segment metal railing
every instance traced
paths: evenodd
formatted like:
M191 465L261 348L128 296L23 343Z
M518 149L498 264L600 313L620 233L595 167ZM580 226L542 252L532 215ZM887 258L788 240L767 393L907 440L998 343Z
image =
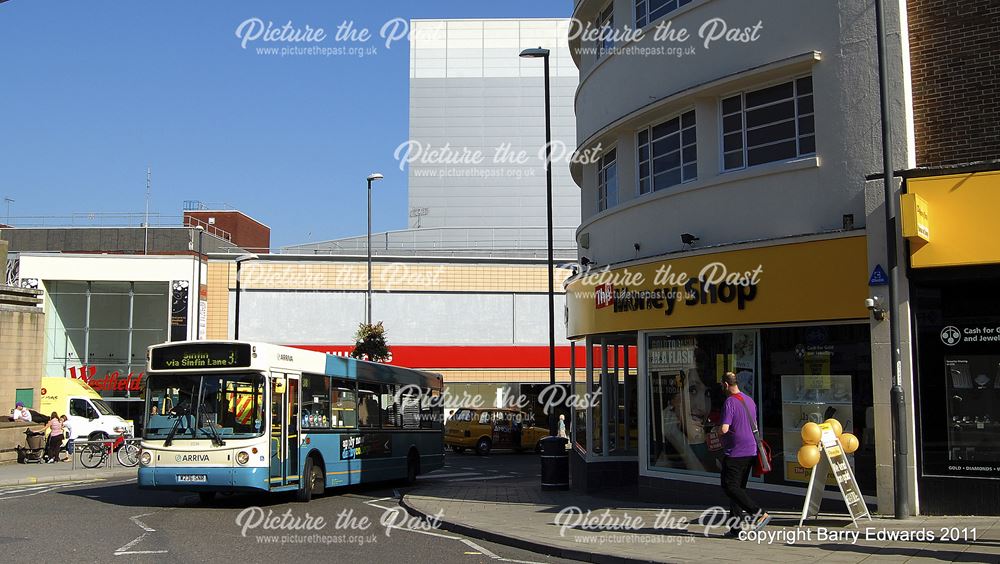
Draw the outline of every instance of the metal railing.
M115 466L129 467L118 464L117 452L114 448L115 439L109 438L110 439L90 440L73 440L73 452L71 456L74 471L78 466L85 469L96 469L100 468L109 469ZM94 449L98 449L98 454L102 457L97 466L88 466L84 465L82 457L86 455L91 455L95 453ZM128 438L123 442L119 448L123 448L127 445L132 445L139 446L141 439L137 438ZM138 467L138 460L136 465L131 467Z

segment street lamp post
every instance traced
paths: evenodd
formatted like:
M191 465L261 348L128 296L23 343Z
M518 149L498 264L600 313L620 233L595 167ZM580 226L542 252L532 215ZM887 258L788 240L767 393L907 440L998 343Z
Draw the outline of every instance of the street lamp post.
M234 320L234 340L239 340L240 320L241 277L240 276L242 263L251 260L255 260L259 258L256 254L249 253L240 256L235 259L236 267L236 284Z
M366 305L366 314L365 323L371 325L371 308L372 286L372 264L371 241L372 209L371 196L372 182L383 179L383 175L379 173L372 173L367 178L367 211L368 215L367 228L367 242L366 246L367 252L367 282Z
M549 367L549 382L550 386L555 386L555 302L554 279L553 223L553 205L551 159L550 83L550 67L549 62L550 50L539 47L526 49L520 52L520 57L527 58L542 58L544 63L545 140L546 191L547 216L548 294ZM552 410L549 414L549 428L551 437L557 435L556 413Z

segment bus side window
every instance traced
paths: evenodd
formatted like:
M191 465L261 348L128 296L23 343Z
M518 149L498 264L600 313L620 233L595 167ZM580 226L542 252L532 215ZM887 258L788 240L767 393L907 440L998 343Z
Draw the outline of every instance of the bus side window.
M381 423L383 428L400 428L400 415L399 406L396 401L396 393L398 389L398 385L392 384L384 384L380 386L381 395L382 419Z
M492 419L490 411L483 411L479 418L479 424L484 425L490 425Z
M380 418L380 409L377 385L363 385L359 385L358 398L358 421L359 427L367 428L376 427L380 427L381 423Z
M331 401L332 416L331 423L331 427L342 428L353 428L357 426L358 420L358 402L356 401L357 395L354 389L354 382L347 380L334 379L332 382Z

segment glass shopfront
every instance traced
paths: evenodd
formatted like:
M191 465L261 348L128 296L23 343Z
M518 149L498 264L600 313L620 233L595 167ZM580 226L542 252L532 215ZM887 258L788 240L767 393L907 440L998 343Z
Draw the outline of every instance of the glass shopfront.
M720 384L724 373L731 370L736 371L743 392L757 399L756 334L752 331L684 335L647 335L646 340L647 393L650 409L648 423L648 464L650 469L665 469L717 473L721 470L722 442L718 429L724 397Z
M856 435L862 445L852 458L857 479L864 493L875 494L875 457L870 335L868 324L831 324L819 326L801 326L729 331L711 331L681 334L649 332L645 337L647 417L647 467L651 472L674 473L718 474L721 468L722 442L719 433L722 406L725 400L720 384L725 371L736 372L741 390L755 399L758 406L758 421L774 453L774 471L763 479L768 483L784 485L806 485L810 472L797 464L796 453L802 445L800 431L802 424L836 418L846 430Z
M146 351L149 346L166 341L170 324L170 299L168 282L118 282L46 281L46 352L43 376L81 377L89 381L96 391L106 397L117 398L138 396L138 380L145 371Z
M1000 481L1000 300L994 297L999 279L985 276L921 283L916 287L918 372L920 404L921 468L923 476L977 478Z

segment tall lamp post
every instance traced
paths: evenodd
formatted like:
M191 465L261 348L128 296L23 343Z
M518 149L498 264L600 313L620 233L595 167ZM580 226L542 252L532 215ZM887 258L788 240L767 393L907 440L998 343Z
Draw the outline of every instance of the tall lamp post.
M236 267L236 286L235 301L234 324L234 340L239 340L240 322L240 309L241 287L241 266L243 262L259 259L258 255L252 253L248 253L240 256L235 259Z
M383 179L382 173L372 173L367 178L367 211L368 215L367 228L367 282L366 305L366 314L365 323L371 325L371 308L372 286L372 259L371 246L372 204L371 196L372 182Z
M888 317L890 337L890 361L892 376L892 385L890 390L891 414L894 454L893 470L894 484L894 511L896 520L910 517L909 497L908 456L906 429L906 407L903 389L899 318L901 287L898 253L898 243L900 235L897 216L897 201L892 178L894 174L890 117L889 85L884 7L882 0L875 0L875 7L880 95L884 207L887 251L886 257L889 280L889 292Z
M549 63L550 51L540 47L526 49L520 52L520 57L527 58L542 58L544 63L545 140L545 158L547 190L546 194L547 214L548 290L549 366L549 384L555 386L555 311L553 229L553 208L551 158L550 88L550 67ZM551 437L557 435L556 413L552 410L549 415L549 428Z

